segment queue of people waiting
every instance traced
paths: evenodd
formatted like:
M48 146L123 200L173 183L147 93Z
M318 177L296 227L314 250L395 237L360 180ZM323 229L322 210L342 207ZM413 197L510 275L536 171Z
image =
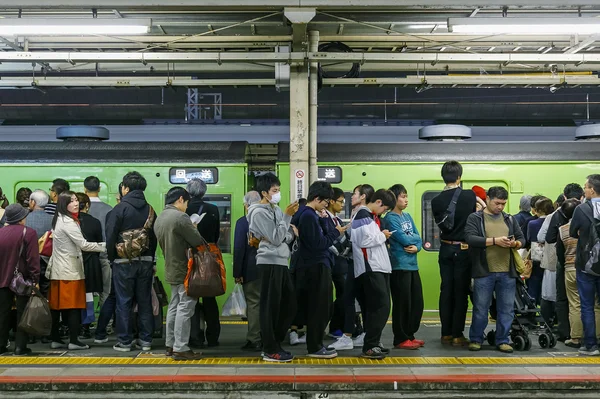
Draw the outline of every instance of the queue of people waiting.
M18 203L10 205L0 190L0 287L0 354L7 351L13 303L19 320L28 298L16 295L8 288L16 266L23 276L37 285L48 299L54 320L50 337L39 337L54 349L80 350L90 346L81 341L92 337L85 313L92 292L100 294L100 313L94 334L96 344L107 343L111 318L118 337L113 350L127 352L135 348L151 351L155 327L162 331L162 317L156 322L153 294L156 249L159 244L165 256L165 280L172 287L166 320L166 354L176 360L201 359L201 354L191 349L219 346L219 312L215 297L199 298L188 296L184 281L188 270L188 250L204 244L218 257L219 221L218 207L203 201L207 184L194 178L184 187L173 187L166 195L165 208L158 214L145 199L146 180L138 172L129 172L120 184L118 203L114 209L99 200L100 181L91 175L84 181L85 193L73 193L65 179L55 179L48 195L42 190L17 194ZM336 357L339 351L361 348L362 357L382 360L390 351L380 338L391 312L394 349L415 350L426 344L416 337L423 313L423 293L417 258L423 242L412 218L406 211L409 191L401 184L377 191L367 183L355 187L351 198L353 211L349 224L337 217L345 205L344 191L320 180L311 185L306 199L279 208L281 181L271 172L257 177L255 188L243 197L247 215L236 221L232 272L237 284L241 284L247 304L248 329L243 350L260 352L263 361L290 362L294 356L281 345L288 336L290 345L306 344L309 357L328 359ZM491 305L496 307L495 347L502 352L513 352L509 339L517 279L525 275L517 266L518 255L532 266L525 274L529 293L541 307L544 318L555 325L559 340L587 355L599 355L595 320L600 321L598 260L588 248L600 248L596 224L600 222L600 175L589 175L584 188L575 183L568 184L555 202L543 196L522 196L518 215L504 213L509 194L504 187L462 189L462 168L459 162L449 160L440 171L446 186L430 205L442 239L439 253L441 344L480 351ZM14 355L27 355L29 338L16 328ZM468 340L464 333L469 296L474 308ZM53 246L50 257L38 253L51 230ZM337 340L328 346L324 342L325 332Z

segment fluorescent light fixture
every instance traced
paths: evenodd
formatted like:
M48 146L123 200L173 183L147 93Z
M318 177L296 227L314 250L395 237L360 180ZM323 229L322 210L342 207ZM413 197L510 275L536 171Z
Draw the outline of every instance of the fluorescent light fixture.
M135 35L148 33L152 23L151 19L99 19L95 18L79 19L37 19L13 18L11 19L0 19L0 36L41 36L64 35L68 36L95 35Z
M513 18L503 17L505 18L448 18L448 28L450 32L466 34L516 34L541 35L564 34L568 35L573 34L596 34L600 33L600 19L587 18Z

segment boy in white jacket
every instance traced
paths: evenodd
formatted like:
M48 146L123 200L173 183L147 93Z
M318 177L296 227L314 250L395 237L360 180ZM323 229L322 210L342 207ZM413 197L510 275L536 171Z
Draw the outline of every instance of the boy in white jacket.
M389 277L391 273L391 266L385 242L394 233L387 230L381 231L379 216L389 210L395 208L396 199L393 193L388 190L380 189L373 196L370 202L365 206L360 207L352 221L351 236L357 297L363 313L365 332L364 344L362 350L362 357L382 360L389 351L381 345L381 335L389 317L390 305Z

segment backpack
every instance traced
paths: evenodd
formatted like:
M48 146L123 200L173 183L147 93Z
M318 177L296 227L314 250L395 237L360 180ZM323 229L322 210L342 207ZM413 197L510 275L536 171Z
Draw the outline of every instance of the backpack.
M593 217L593 206L590 201L590 206L592 209L592 216L586 215L590 220L589 238L584 246L584 250L589 256L589 257L584 266L584 272L591 275L600 276L600 235L598 232L600 228L600 220Z
M143 252L149 249L150 245L150 241L149 232L152 228L156 214L151 205L149 205L149 214L144 226L140 228L127 230L120 233L120 242L116 244L117 253L120 258L132 260L134 258L140 257Z
M440 217L435 220L435 222L438 226L443 232L451 232L454 226L455 212L458 199L462 191L461 187L458 187L455 192L446 210Z

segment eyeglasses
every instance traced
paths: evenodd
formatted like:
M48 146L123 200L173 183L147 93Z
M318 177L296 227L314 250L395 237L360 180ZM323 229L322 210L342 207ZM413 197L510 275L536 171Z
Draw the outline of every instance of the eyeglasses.
M337 202L343 205L344 203L345 205L345 199L341 199L343 200L334 200L334 202Z

